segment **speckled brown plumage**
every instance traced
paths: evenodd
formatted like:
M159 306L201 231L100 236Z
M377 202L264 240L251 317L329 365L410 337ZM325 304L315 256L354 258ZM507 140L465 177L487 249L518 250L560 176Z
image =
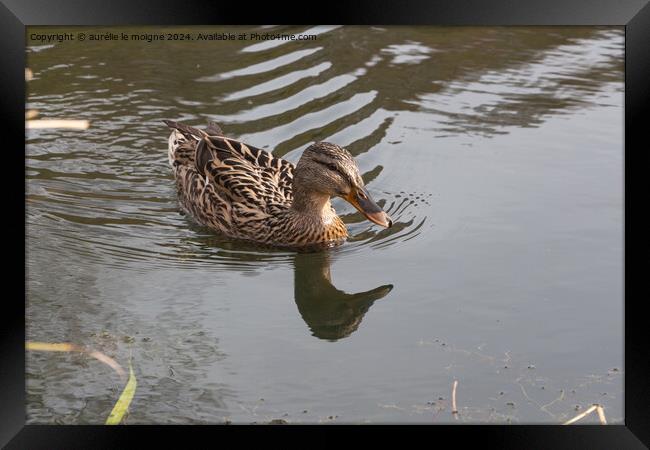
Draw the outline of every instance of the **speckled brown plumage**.
M175 176L179 199L183 209L201 224L230 237L255 241L259 243L282 246L301 246L340 241L347 237L347 229L332 207L327 194L323 192L311 192L306 186L299 196L299 201L294 204L294 165L265 151L224 136L217 124L212 123L205 131L174 122L164 121L172 130L169 140L169 160ZM346 151L337 147L345 158L353 159Z

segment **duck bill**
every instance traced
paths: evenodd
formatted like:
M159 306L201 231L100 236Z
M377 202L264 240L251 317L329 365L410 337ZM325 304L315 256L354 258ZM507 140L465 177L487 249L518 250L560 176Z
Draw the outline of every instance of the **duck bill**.
M353 189L351 193L344 197L352 205L363 214L366 218L374 223L387 228L392 226L392 220L373 200L365 189L360 188L358 189Z

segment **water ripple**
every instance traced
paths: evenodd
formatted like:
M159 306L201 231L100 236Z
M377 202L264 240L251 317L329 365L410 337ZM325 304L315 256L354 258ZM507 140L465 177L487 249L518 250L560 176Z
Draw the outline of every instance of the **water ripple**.
M71 46L29 46L28 53L34 76L28 87L28 108L38 109L44 118L86 118L92 127L83 134L66 130L29 130L27 137L27 224L31 251L65 252L113 267L199 267L212 271L234 270L254 274L270 263L291 266L295 251L264 248L218 236L179 214L171 173L166 160L167 130L160 121L168 117L200 126L210 119L220 122L229 135L266 149L295 163L305 147L315 140L327 140L347 147L357 160L370 191L393 219L394 227L380 230L339 198L332 202L351 232L347 242L331 251L343 256L362 251L395 251L414 242L423 242L435 227L431 192L422 191L421 170L406 162L428 160L433 145L406 146L410 136L432 129L440 138L452 133L507 133L508 127L528 127L574 108L606 103L611 89L619 89L621 33L609 30L573 30L565 37L551 29L532 34L527 31L510 29L500 34L490 30L464 30L464 36L476 35L461 45L449 46L450 37L436 31L374 28L349 45L351 28L324 25L300 31L319 36L317 41L265 41L246 46L231 43L215 49L208 60L184 47L146 45L149 56L131 68L108 65L106 52L79 56ZM260 27L259 33L288 33L285 27ZM398 125L405 114L420 127ZM528 46L515 47L518 38ZM511 45L505 58L502 48ZM491 60L483 58L491 50Z
M253 75L272 71L276 69L293 63L305 57L313 54L323 49L323 47L315 47L315 48L296 51L265 61L242 68L210 76L206 76L198 78L197 81L206 81L204 82L218 81L232 78Z
M281 89L291 85L303 79L315 77L331 67L332 67L332 62L324 62L312 67L302 70L294 71L263 83L247 88L237 92L230 93L223 97L222 101L230 101L239 100L263 94Z

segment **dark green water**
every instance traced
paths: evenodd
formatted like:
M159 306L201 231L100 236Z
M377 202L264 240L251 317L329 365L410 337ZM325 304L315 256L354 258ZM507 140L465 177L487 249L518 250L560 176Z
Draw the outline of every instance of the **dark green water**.
M464 423L560 423L594 403L603 404L609 423L623 422L623 28L317 27L314 41L144 42L28 42L28 64L35 76L28 84L27 105L45 119L88 119L88 130L44 129L27 131L27 335L29 340L85 344L114 358L125 368L131 360L139 384L126 423L260 423L279 418L292 423ZM370 191L397 224L388 231L370 224L339 198L332 202L352 233L348 243L325 252L304 254L255 248L217 236L180 215L166 153L168 132L161 119L175 119L199 126L216 119L228 134L296 163L304 147L319 139L346 146L356 158ZM27 411L29 423L103 424L124 385L108 367L82 354L27 353ZM140 29L29 28L30 32L232 32L305 31L306 27L207 27ZM458 420L451 415L451 386L458 379Z

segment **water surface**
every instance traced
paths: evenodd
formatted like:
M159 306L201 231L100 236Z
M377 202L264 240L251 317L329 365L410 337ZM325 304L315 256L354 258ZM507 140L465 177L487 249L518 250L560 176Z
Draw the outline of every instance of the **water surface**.
M139 383L126 423L261 423L280 418L290 423L560 423L595 402L604 405L609 423L623 422L623 28L306 27L152 28L149 32L302 32L318 34L314 41L142 42L28 42L27 59L35 77L28 83L27 106L45 119L88 119L89 130L28 130L26 138L27 240L27 338L35 341L70 342L95 348L134 368ZM379 229L338 198L332 202L349 227L351 239L340 247L312 254L260 248L218 236L180 214L166 152L168 132L161 119L173 119L199 126L216 119L228 135L295 162L308 144L323 139L346 147L356 158L370 192L394 219L393 229ZM110 369L86 355L27 353L27 411L29 423L104 423L123 385ZM451 414L451 386L458 379L458 419ZM85 29L132 33L148 30L121 27ZM28 30L79 32L79 27Z

